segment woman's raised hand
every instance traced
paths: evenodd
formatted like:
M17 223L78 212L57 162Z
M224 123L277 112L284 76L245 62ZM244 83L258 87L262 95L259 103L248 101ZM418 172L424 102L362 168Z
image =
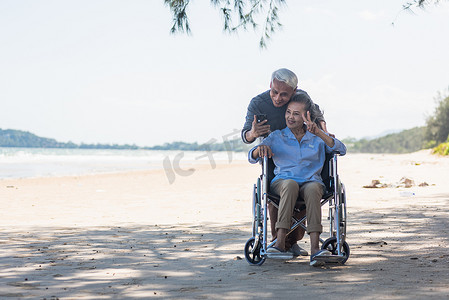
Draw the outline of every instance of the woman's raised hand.
M307 111L305 115L303 112L302 117L303 118L305 125L306 123L307 129L308 131L316 135L317 135L320 130L316 124L316 123L311 120L310 111Z

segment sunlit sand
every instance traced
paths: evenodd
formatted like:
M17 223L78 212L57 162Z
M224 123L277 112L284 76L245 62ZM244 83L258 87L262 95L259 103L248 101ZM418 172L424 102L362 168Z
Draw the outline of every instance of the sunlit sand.
M368 154L349 154L339 159L339 172L348 194L348 240L352 252L346 265L318 269L309 267L308 257L286 261L269 259L260 267L250 266L244 259L243 246L251 234L251 189L261 169L244 161L218 164L216 168L206 164L187 166L196 169L190 176L176 176L174 183L170 185L164 170L156 170L85 176L0 180L1 219L0 299L28 298L111 299L161 297L192 299L216 298L233 299L289 297L296 298L338 298L442 299L449 296L448 218L449 190L447 183L449 172L449 158L430 155L427 150L415 153L398 155ZM415 185L409 188L393 187L403 176L414 180ZM366 189L373 179L391 183L391 187ZM403 197L400 191L412 191L415 196ZM327 228L326 209L323 209L323 226ZM308 249L308 238L299 243ZM421 182L429 183L427 187L418 187Z

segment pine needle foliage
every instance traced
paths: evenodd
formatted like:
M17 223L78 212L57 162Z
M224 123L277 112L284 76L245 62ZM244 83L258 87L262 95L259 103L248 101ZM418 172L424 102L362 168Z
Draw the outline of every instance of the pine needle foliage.
M278 31L282 26L279 17L279 10L286 2L286 0L210 0L211 5L218 10L223 20L223 31L227 33L235 33L242 29L245 30L251 29L257 32L261 27L261 37L259 41L259 46L266 49L268 41L274 33ZM169 7L173 17L173 24L171 28L171 33L184 33L191 34L190 24L187 13L187 9L191 0L164 0L165 5Z
M235 33L242 29L247 30L250 28L255 31L261 30L261 36L259 42L260 48L267 48L267 43L271 38L282 26L279 16L279 11L282 6L286 4L287 0L210 0L210 4L218 10L223 21L223 31L227 33ZM170 9L172 16L173 23L170 31L172 34L181 33L191 34L191 29L187 11L192 0L164 0L165 5ZM413 13L415 8L424 9L431 5L437 5L442 2L449 0L413 0L402 4L403 11L408 11Z
M443 0L413 0L415 1L408 2L403 5L403 9L414 12L413 11L414 8L418 8L423 9L430 5L438 5L439 3L445 1Z

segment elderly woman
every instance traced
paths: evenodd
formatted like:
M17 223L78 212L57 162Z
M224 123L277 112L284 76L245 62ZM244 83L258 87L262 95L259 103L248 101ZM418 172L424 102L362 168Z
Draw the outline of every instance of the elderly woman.
M276 167L274 171L275 175L271 183L271 190L280 195L280 201L276 225L277 239L275 245L267 250L268 254L273 258L278 254L285 257L286 248L285 244L286 234L290 228L292 215L296 201L299 194L304 199L306 206L307 232L310 236L311 248L310 265L316 266L321 263L314 258L318 256L331 254L326 250L319 250L319 237L322 231L321 218L321 208L320 201L325 189L320 175L325 161L325 154L337 150L343 156L346 152L346 148L343 143L327 134L314 123L310 114L312 103L308 95L296 94L290 99L285 115L287 128L274 131L259 145L249 151L249 162L256 163L262 157L267 156L272 158Z

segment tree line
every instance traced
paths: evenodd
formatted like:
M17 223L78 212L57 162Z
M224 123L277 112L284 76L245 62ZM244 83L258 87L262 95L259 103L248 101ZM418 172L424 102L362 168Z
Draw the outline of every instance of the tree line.
M42 137L40 137L32 133L25 131L9 129L5 130L0 129L0 147L12 147L35 148L56 148L79 149L139 149L139 147L135 145L101 144L86 144L84 143L78 144L71 142L63 143L65 142L59 142L54 139Z
M374 139L346 139L342 141L347 145L349 151L356 152L385 153L405 153L432 148L434 152L444 155L449 155L449 96L444 98L440 95L437 100L437 105L433 114L427 118L425 126L412 128L398 133L388 135Z
M360 139L348 138L342 140L347 147L349 152L382 153L408 153L424 149L433 148L435 153L449 155L449 96L445 97L440 97L437 101L437 105L433 114L427 118L425 126L404 130L400 132L373 139ZM142 147L127 144L123 145L113 144L76 144L71 142L65 143L58 142L54 139L39 137L29 132L9 129L5 130L0 129L0 147L26 147L49 148L104 149L124 149L133 150L137 149L150 150L205 151L229 151L244 152L249 150L253 145L244 144L239 138L220 143L206 143L200 144L196 142L192 143L177 141L151 147Z

